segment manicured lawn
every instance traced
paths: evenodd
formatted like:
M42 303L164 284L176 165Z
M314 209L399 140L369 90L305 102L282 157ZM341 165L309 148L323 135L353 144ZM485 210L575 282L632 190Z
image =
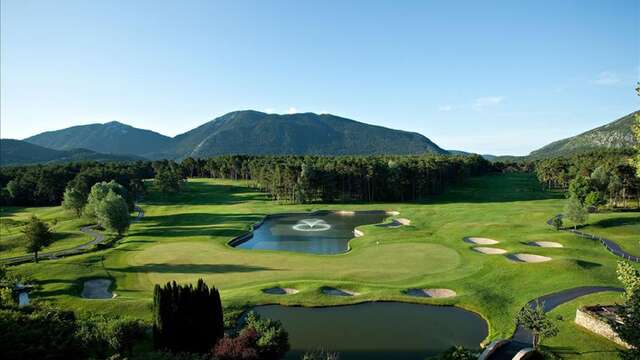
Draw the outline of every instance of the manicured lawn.
M194 282L200 277L220 288L225 306L270 303L293 304L311 306L351 303L369 300L391 300L458 305L478 312L490 322L490 339L509 337L514 329L513 316L530 298L572 287L591 285L619 285L615 277L616 257L607 252L600 244L582 239L568 233L555 231L544 222L563 210L563 198L557 194L542 192L534 177L527 174L508 174L474 178L443 195L419 203L315 204L291 205L274 203L242 182L205 179L190 179L183 194L167 195L151 192L140 204L147 214L141 222L133 224L129 233L115 248L65 259L15 267L16 271L40 281L41 288L33 297L53 301L80 311L115 312L150 319L153 285L167 281ZM236 249L226 245L231 238L242 233L267 213L311 211L322 209L365 210L396 210L412 221L412 225L395 229L368 225L360 228L366 236L351 240L352 249L348 254L324 255ZM464 236L480 236L500 240L496 246L512 253L529 253L553 257L552 261L537 264L512 262L502 255L484 255L471 250L472 245L463 242ZM82 278L114 277L117 298L112 300L86 300L79 297ZM432 300L409 297L401 291L411 287L442 287L456 290L458 297L451 299ZM323 286L338 286L358 291L362 295L349 298L323 295L318 289ZM285 296L265 295L261 289L277 285L298 288L299 294ZM565 245L561 249L540 248L527 245L529 241L555 241ZM639 215L626 213L605 215L614 222L620 217ZM557 340L560 344L571 339L564 331ZM618 231L615 224L606 231Z
M640 214L633 212L630 213L619 212L615 213L590 214L588 224L582 230L588 233L608 238L617 242L623 249L632 254L640 256Z

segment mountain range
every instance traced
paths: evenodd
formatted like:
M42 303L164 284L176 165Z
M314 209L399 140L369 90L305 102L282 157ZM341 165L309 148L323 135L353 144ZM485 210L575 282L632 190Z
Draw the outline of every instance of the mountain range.
M22 140L0 140L0 165L11 165L88 160L116 161L142 159L171 159L178 160L188 157L206 157L226 154L279 155L292 154L339 155L402 154L420 154L424 153L460 155L470 154L463 151L445 150L421 134L376 126L329 114L302 113L281 115L248 110L228 113L185 133L173 137L169 137L150 130L140 129L114 121L103 124L82 125L54 131L47 131ZM635 140L630 131L635 112L608 124L567 139L560 140L547 145L525 157L482 155L491 160L501 160L536 159L561 156L601 148L621 148L633 146Z

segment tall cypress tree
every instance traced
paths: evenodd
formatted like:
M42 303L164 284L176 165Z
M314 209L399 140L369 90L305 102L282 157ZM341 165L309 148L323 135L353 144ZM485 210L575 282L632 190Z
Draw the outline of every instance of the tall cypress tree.
M178 285L175 281L164 286L156 285L154 289L154 346L158 349L164 349L176 352L207 353L211 351L216 343L224 334L224 328L222 306L218 290L214 288L209 288L203 280L199 279L195 288L191 285Z

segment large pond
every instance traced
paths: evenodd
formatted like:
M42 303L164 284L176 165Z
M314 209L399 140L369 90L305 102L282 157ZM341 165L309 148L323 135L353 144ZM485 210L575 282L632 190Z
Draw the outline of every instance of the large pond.
M248 249L280 250L321 254L334 254L346 252L348 248L348 241L354 237L354 229L358 226L383 222L388 215L383 211L370 211L365 212L321 212L305 214L285 214L271 215L265 218L263 222L254 229L253 235L239 238L232 241L231 245L239 248Z
M460 345L470 348L479 348L479 344L488 334L488 324L477 314L453 306L438 306L390 302L372 302L354 305L317 308L291 307L276 305L266 305L253 308L256 312L265 317L280 320L288 332L292 350L287 354L286 359L299 359L304 352L320 349L339 352L341 360L382 359L395 359L418 360L441 353L453 345Z

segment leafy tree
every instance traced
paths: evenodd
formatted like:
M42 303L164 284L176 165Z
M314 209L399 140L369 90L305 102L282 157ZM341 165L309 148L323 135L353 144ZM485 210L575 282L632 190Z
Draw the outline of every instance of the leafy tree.
M84 211L85 215L95 219L98 217L98 210L103 199L108 195L110 191L121 196L123 199L127 199L128 195L127 190L123 186L112 180L109 182L105 182L95 183L91 188ZM130 209L133 207L126 203L124 204Z
M8 287L0 287L0 309L3 308L9 308L14 307L18 304L14 296L12 289Z
M635 117L636 124L633 127L633 131L635 135L636 139L636 145L635 147L636 153L635 157L632 162L636 169L636 176L640 178L640 114L636 114ZM640 95L640 81L637 85L636 90L639 97Z
M579 176L570 181L567 196L569 198L574 198L578 199L582 203L584 203L584 200L591 190L590 182L588 177L583 176Z
M198 279L196 287L192 285L179 285L174 282L168 283L163 287L156 285L154 291L154 324L153 329L155 349L165 349L176 352L208 353L213 349L216 342L223 337L224 330L222 306L218 290L207 286L202 279Z
M107 194L97 205L96 212L96 216L100 224L107 229L117 232L120 237L130 227L130 220L129 211L126 202L122 197L111 190Z
M325 351L323 350L318 350L316 351L304 353L301 359L302 360L339 360L339 353Z
M155 184L161 192L179 192L183 181L182 171L178 168L170 165L162 165L156 167L156 174L154 180Z
M214 358L217 360L259 360L257 349L257 341L259 336L256 330L252 328L248 328L242 330L238 336L234 338L227 336L223 337L216 345L213 352Z
M32 216L28 223L25 226L22 231L26 244L26 249L27 253L34 253L34 257L36 264L38 261L38 253L45 247L49 246L53 240L53 235L48 225L35 216Z
M580 200L574 197L570 197L567 201L565 205L564 212L564 216L570 220L574 223L574 230L579 225L586 223L588 216L588 212L586 208L580 201Z
M584 201L584 206L590 211L596 211L597 207L601 204L601 200L599 192L593 191L589 193L588 193Z
M630 345L633 348L620 351L620 358L624 360L640 359L640 272L629 263L624 261L619 261L617 269L618 278L625 288L625 301L621 311L616 314L620 317L621 321L612 322L613 328L623 341Z
M562 228L563 224L562 216L554 216L552 220L552 225L556 230L560 230Z
M76 215L80 216L85 205L87 200L84 194L79 190L73 187L67 187L63 195L63 201L62 206L66 209L74 211Z
M516 317L516 322L533 333L533 348L537 350L540 342L545 338L556 336L558 333L558 329L555 323L548 318L544 310L544 304L536 301L535 306L526 306L520 310Z
M618 261L617 268L616 272L618 280L622 283L625 290L625 300L628 301L633 294L640 291L640 271L635 268L632 264L626 261Z
M439 356L438 360L471 360L477 358L470 350L466 349L462 346L453 346Z
M119 319L109 322L105 333L107 342L116 353L126 355L131 354L134 343L144 337L144 325L141 321L132 319Z
M290 347L288 340L288 335L280 322L275 320L263 318L254 312L250 312L246 318L246 328L255 329L259 336L256 343L259 357L262 360L276 360L280 359L289 351Z

